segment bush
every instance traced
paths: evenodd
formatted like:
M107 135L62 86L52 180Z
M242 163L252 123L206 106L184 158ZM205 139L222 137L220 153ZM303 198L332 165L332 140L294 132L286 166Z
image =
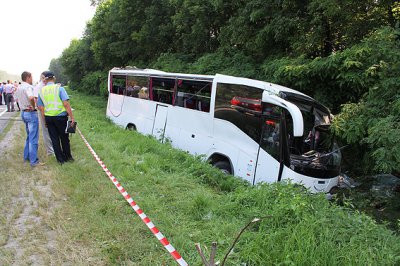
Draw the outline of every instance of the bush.
M95 95L99 95L105 97L109 94L107 92L108 88L107 87L108 73L107 73L100 71L96 71L90 73L85 76L84 76L82 80L77 88L77 90L85 93L86 94Z
M190 72L195 73L215 75L217 73L236 76L251 78L256 78L258 73L256 65L254 61L250 57L239 51L225 51L221 49L214 53L205 54L192 64Z
M336 133L345 139L348 143L356 145L363 145L367 147L367 152L364 156L364 161L368 161L373 167L375 171L388 173L393 172L400 172L400 144L400 78L398 74L400 71L400 44L399 39L400 31L386 28L378 31L365 41L364 45L370 49L370 53L373 60L366 68L364 72L365 77L370 80L368 90L357 104L352 103L343 105L341 113L335 118L334 129Z
M158 69L169 72L175 72L188 73L188 70L190 66L189 60L186 56L178 54L164 53L157 58L156 62L153 63L151 67L155 69Z

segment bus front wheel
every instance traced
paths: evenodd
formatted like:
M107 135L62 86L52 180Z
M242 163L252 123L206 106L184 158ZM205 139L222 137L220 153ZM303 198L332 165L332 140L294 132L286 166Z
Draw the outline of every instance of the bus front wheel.
M232 172L230 164L228 161L219 161L217 162L213 165L213 166L219 169L225 174L232 174Z

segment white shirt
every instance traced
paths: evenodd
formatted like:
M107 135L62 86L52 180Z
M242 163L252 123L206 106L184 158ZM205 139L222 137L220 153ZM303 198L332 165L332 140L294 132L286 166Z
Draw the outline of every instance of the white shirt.
M13 84L6 84L4 88L4 92L7 93L13 93L14 89L14 88Z
M33 92L34 97L38 98L38 94L41 88L43 88L45 84L44 84L42 80L34 87Z
M18 99L20 107L22 110L27 109L31 109L32 107L29 98L34 96L33 90L33 86L25 82L22 82L22 83L18 88L16 92L16 95Z

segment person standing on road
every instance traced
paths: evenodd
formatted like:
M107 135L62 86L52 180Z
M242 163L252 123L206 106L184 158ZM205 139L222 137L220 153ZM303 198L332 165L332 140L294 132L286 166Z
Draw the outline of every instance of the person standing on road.
M4 87L3 83L0 82L0 105L2 105L3 97L2 98L3 95Z
M3 96L4 104L7 105L6 102L6 97L5 90L6 82L3 82L2 86L3 84Z
M15 93L20 85L21 85L21 81L20 83L17 83L17 81L15 81L13 87L14 85L14 101L16 104L19 112L20 111L21 111L20 105L19 104L18 97Z
M42 130L42 135L44 144L46 149L47 155L47 156L51 156L54 155L54 151L51 139L49 135L49 132L45 125L45 123L44 118L43 120L44 115L39 115L39 123ZM38 95L41 88L44 87L44 72L43 72L40 77L40 82L36 84L36 86L34 88L34 95L36 104L37 106Z
M22 109L21 117L25 125L27 136L25 144L24 152L23 156L25 161L29 161L32 168L33 167L44 164L39 162L38 155L38 142L39 138L38 123L38 113L35 108L35 104L33 92L32 80L32 76L30 72L25 71L21 74L22 84L17 88L16 94L20 102Z
M5 89L6 98L7 112L14 112L14 100L13 96L14 92L14 87L10 80L8 80L8 82L5 86L4 91Z
M69 97L64 88L59 84L55 84L55 75L50 71L46 71L43 73L45 86L39 90L38 99L38 107L41 111L43 118L47 127L52 142L55 155L58 162L62 164L66 162L74 160L71 154L69 137L68 133L65 132L69 115L72 124L76 123L75 122L69 102Z

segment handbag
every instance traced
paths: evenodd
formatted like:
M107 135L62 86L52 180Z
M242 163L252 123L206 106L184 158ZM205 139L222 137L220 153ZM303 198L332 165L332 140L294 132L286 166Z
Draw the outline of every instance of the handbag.
M74 122L71 126L72 121L67 121L67 125L65 131L66 134L72 133L71 134L76 132L76 130L77 122Z

